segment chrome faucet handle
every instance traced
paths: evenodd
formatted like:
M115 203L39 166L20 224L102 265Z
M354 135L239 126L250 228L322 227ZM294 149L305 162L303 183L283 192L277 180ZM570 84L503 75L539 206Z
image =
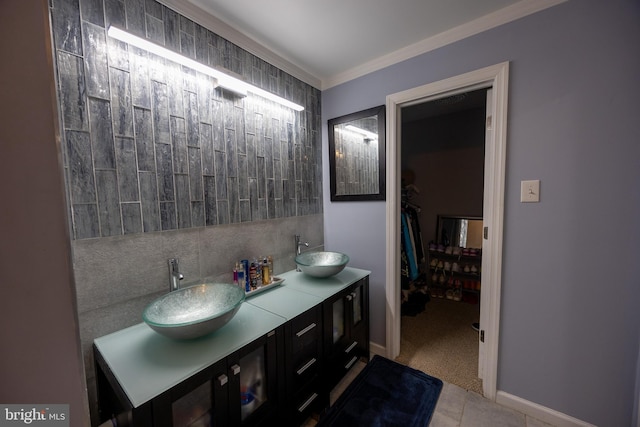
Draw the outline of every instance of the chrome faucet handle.
M174 291L179 289L179 281L184 279L184 275L179 272L179 267L177 258L172 258L168 260L169 271L170 277L170 291Z

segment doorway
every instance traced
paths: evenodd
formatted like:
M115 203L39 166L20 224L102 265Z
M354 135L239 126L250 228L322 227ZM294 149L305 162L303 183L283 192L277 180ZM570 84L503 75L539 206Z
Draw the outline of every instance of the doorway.
M485 87L493 89L488 110L487 127L488 131L485 147L483 214L483 254L482 261L483 291L480 298L481 309L479 343L479 374L483 381L483 395L495 401L496 392L498 357L500 300L502 253L503 210L506 142L506 122L508 75L508 63L503 63L387 96L387 156L386 253L386 343L387 357L395 359L400 351L401 314L400 301L400 175L401 123L403 108Z
M478 330L474 325L479 325L481 280L484 160L487 96L491 96L491 89L483 88L402 108L401 127L401 214L403 218L401 286L402 290L401 313L401 347L398 361L468 390L482 394L482 382L478 375L479 359ZM411 238L405 238L405 226L410 232Z

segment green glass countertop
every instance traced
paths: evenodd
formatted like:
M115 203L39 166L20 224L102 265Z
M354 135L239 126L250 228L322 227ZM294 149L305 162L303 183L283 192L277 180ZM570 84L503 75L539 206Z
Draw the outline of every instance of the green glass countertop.
M225 325L210 335L193 340L183 341L173 340L156 333L144 322L93 340L95 345L134 407L138 407L213 364L323 301L329 297L370 274L369 271L346 267L340 274L329 278L318 279L293 271L278 275L285 280L282 285L248 298L242 304L237 314Z

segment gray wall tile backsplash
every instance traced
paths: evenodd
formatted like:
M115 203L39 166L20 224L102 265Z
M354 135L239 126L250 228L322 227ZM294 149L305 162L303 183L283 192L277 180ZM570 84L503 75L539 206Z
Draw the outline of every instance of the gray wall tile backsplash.
M320 118L319 114L320 92L153 0L53 0L51 7L63 136L63 153L71 215L72 239L79 239L227 224L322 213ZM106 36L106 29L112 23L211 66L228 69L256 85L304 105L305 111L297 112L256 96L241 98L214 85L214 79Z

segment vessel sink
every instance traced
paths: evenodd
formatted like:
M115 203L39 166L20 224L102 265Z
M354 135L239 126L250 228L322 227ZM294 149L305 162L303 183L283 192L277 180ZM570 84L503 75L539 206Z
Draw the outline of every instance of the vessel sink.
M320 252L306 252L296 256L295 261L298 266L303 273L310 276L320 278L330 277L339 273L343 270L349 261L349 257L345 254L337 252L322 251Z
M165 336L176 339L194 339L212 333L230 321L237 312L245 298L244 290L232 284L226 283L205 283L180 289L164 295L149 304L143 311L143 320L155 331Z

